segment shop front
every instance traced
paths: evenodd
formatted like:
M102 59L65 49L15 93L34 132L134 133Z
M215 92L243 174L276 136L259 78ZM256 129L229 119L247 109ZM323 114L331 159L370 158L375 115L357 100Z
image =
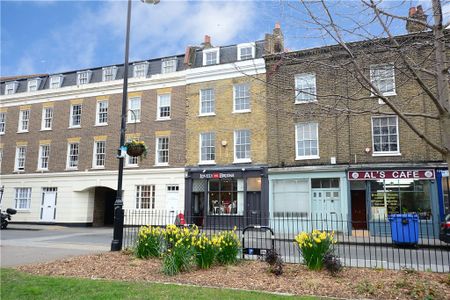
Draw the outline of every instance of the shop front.
M373 235L385 234L389 234L390 230L388 216L394 214L417 214L419 218L420 228L420 232L427 235L434 235L437 231L437 225L439 221L439 212L435 171L434 169L397 169L385 170L369 169L367 170L349 170L348 175L351 191L351 208L353 229L369 229Z
M248 225L263 225L267 223L268 213L268 190L267 167L242 167L240 168L194 168L186 170L186 185L185 212L188 223L195 224L198 226L217 227L223 228L244 227Z
M440 217L441 221L443 221L445 217L446 214L450 214L450 199L449 195L450 187L450 183L449 170L447 169L436 169L436 176L438 188L439 205Z

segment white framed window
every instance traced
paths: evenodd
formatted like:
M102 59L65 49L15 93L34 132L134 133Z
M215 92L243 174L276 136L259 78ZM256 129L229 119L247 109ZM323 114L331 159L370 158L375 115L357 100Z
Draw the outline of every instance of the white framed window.
M40 145L39 150L38 164L37 169L40 170L48 170L49 161L50 149L50 145L46 144L42 144L44 145Z
M66 169L74 169L74 170L78 169L79 157L79 142L75 142L73 143L68 143L67 158Z
M296 160L309 159L315 159L319 158L319 148L318 127L318 123L311 122L313 123L300 123L296 124L295 130L296 140Z
M143 62L139 63L134 63L133 66L133 77L136 78L143 78L147 77L148 67L149 63L147 62Z
M134 157L132 156L126 155L125 160L125 167L138 167L138 157Z
M80 127L81 125L81 124L82 104L72 104L70 110L70 122L69 127Z
M156 140L156 147L155 164L158 165L168 165L169 163L169 137L158 137Z
M91 78L92 72L91 70L87 70L85 71L81 71L77 72L77 85L89 84Z
M255 57L255 44L253 43L245 43L243 44L239 44L237 47L238 55L237 59L240 60L244 60L251 59Z
M204 49L203 52L203 66L205 66L219 64L220 58L220 52L219 48L211 48L209 49Z
M381 65L370 65L370 76L371 82L378 90L383 96L389 96L396 95L395 84L395 79L394 64L383 64Z
M316 95L316 77L314 73L306 73L300 74L295 75L295 103L302 103L309 102L317 100Z
M251 162L251 139L250 130L238 130L234 131L234 162L239 163L244 163Z
M3 155L3 148L0 148L0 169L2 165Z
M16 147L15 166L15 171L23 171L25 170L26 154L27 147L25 146L19 146L17 147Z
M15 94L17 90L19 83L16 81L12 81L14 82L6 82L5 85L5 95L8 95Z
M26 110L20 110L19 115L19 121L18 128L18 132L28 132L29 130L30 111L29 109L24 109Z
M108 100L103 100L101 101L97 101L96 118L96 125L107 125L108 121Z
M141 112L141 98L139 97L134 97L129 99L128 107L129 109L128 114L128 118L127 118L129 123L135 123L140 122Z
M288 217L303 218L309 217L311 211L310 206L310 200L311 202L309 179L286 179L282 180L273 180L273 218L284 218Z
M42 79L40 78L36 78L32 79L28 79L27 86L27 91L30 92L36 91L39 90L40 84Z
M380 155L400 155L399 143L398 128L398 120L397 116L381 117L372 117L372 130L373 152L373 156Z
M250 112L250 91L249 84L238 84L233 86L233 112Z
M214 89L201 89L200 92L200 114L201 116L210 115L214 115L215 113L215 94Z
M92 167L95 168L103 168L105 167L106 157L106 141L95 141L94 144L93 156L93 160Z
M64 79L63 75L54 75L50 77L50 86L49 84L50 89L59 88L62 86L63 80Z
M208 132L204 133L200 133L200 163L203 164L215 164L215 133L213 132Z
M42 117L41 126L41 130L50 130L52 129L53 111L53 107L44 107L42 110Z
M32 189L30 188L15 188L15 209L20 210L29 210L31 207L31 193Z
M167 58L162 60L161 73L164 74L173 72L177 71L177 65L178 61L176 57L172 57L174 58Z
M117 66L112 66L110 67L106 67L102 68L102 81L106 82L108 81L112 81L116 79L117 71Z
M6 112L0 112L0 134L4 134L6 129Z
M139 209L154 209L155 207L155 185L137 185L136 188L136 208Z
M161 94L157 96L157 119L160 120L166 120L170 119L171 113L171 94Z

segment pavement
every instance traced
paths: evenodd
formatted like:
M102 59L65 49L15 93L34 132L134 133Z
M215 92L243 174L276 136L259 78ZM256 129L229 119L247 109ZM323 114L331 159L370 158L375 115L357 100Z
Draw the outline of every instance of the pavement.
M0 230L0 267L9 267L27 264L51 261L68 257L89 254L100 253L110 251L110 246L112 238L112 228L78 227L68 227L60 226L19 224L9 223L7 230Z

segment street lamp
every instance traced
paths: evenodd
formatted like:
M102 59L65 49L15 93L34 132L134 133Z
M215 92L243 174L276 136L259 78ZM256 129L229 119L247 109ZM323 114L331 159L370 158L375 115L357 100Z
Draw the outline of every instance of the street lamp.
M122 249L123 235L123 223L124 219L123 204L123 192L122 187L124 163L124 152L122 147L125 143L126 122L127 108L128 67L129 57L129 39L131 15L131 6L132 0L128 0L126 33L125 50L124 77L121 118L120 143L118 153L119 164L118 169L117 196L114 205L114 220L113 239L111 243L111 251L119 251ZM141 2L149 4L158 4L161 0L141 0Z

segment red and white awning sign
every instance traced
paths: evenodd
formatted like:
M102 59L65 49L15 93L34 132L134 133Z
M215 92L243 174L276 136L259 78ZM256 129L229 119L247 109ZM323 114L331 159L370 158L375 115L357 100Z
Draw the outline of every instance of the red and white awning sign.
M348 180L368 180L391 179L412 179L431 180L435 179L435 169L421 169L419 170L374 170L352 171L348 171Z

